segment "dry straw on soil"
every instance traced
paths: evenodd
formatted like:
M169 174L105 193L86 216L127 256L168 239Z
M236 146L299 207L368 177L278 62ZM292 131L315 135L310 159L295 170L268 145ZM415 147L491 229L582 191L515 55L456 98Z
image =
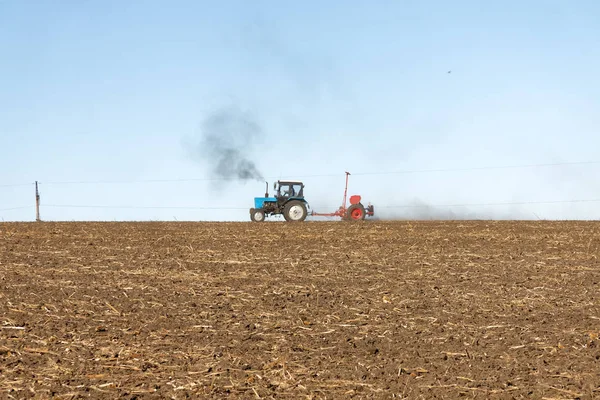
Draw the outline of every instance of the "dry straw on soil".
M199 397L320 399L365 398L591 398L600 397L599 230L593 222L426 222L316 223L74 223L0 224L0 398L176 398Z

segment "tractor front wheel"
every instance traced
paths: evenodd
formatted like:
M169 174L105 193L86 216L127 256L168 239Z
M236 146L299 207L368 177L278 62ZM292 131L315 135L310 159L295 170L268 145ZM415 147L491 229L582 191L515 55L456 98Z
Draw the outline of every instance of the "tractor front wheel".
M305 220L307 216L307 207L303 202L294 200L289 202L285 205L284 212L284 216L287 222L301 222Z
M354 204L349 207L347 211L346 218L346 220L353 221L364 220L366 216L366 212L364 206L360 203L356 204Z
M263 210L259 209L253 209L251 212L251 220L254 222L263 222L265 219L265 213Z

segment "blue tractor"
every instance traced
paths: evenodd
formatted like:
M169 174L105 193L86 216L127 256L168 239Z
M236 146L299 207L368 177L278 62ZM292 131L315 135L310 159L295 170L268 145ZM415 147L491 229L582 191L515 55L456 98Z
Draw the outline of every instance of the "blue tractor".
M254 207L250 209L250 216L252 221L257 222L263 222L267 216L274 215L283 215L284 219L289 222L301 222L305 220L308 215L308 210L309 206L307 202L304 198L304 184L299 181L276 181L273 186L275 193L275 197L270 197L268 191L268 182L266 192L264 197L255 197L254 202Z

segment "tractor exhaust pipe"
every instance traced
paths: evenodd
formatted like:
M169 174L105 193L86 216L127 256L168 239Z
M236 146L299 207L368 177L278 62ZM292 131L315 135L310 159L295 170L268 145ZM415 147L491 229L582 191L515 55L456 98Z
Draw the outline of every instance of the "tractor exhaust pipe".
M266 183L266 188L265 197L269 197L268 187L268 185L269 187L268 182L264 182Z

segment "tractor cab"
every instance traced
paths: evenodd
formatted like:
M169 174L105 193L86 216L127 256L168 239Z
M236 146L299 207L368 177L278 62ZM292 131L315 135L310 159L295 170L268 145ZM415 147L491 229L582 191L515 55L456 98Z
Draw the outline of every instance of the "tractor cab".
M285 201L291 198L297 198L301 199L304 198L303 190L305 185L299 181L278 181L274 183L274 189L276 193L275 197L279 200Z

